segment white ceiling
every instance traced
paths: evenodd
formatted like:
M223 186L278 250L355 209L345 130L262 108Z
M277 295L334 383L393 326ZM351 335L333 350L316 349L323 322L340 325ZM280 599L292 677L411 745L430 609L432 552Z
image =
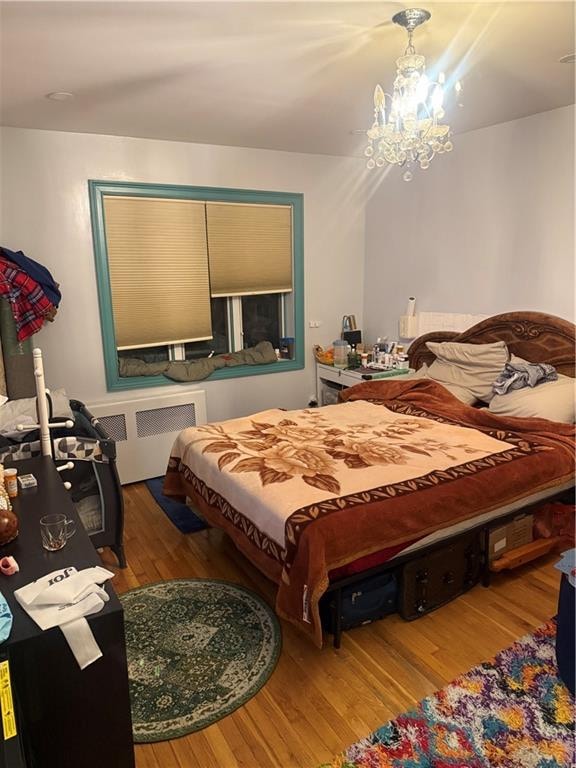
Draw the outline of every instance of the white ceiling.
M383 2L86 2L22 2L0 2L1 65L0 116L2 125L176 140L341 155L360 153L365 138L354 132L369 127L372 120L372 92L377 81L390 91L396 58L405 50L406 32L390 22L392 14L411 4ZM561 56L574 52L574 6L573 2L508 2L496 3L424 3L433 18L415 32L416 50L447 73L456 72L463 82L462 107L449 102L446 119L458 133L574 103L574 66L557 63ZM76 93L74 101L58 102L44 98L45 93L62 90Z

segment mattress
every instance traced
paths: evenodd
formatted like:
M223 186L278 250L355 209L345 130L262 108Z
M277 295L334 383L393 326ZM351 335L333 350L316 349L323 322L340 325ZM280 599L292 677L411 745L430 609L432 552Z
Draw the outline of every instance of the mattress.
M262 572L278 583L277 612L297 624L320 645L323 639L317 604L335 570L382 552L386 545L386 558L426 546L550 496L574 482L574 426L533 419L507 419L467 406L448 394L445 388L430 380L392 381L359 385L342 393L349 402L324 408L287 412L275 409L240 419L198 427L181 433L174 445L164 486L165 494L190 498L209 523L226 531L237 546Z

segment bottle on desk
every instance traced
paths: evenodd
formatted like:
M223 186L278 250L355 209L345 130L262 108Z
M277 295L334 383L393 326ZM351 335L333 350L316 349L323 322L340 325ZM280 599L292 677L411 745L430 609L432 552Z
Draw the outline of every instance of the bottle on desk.
M348 354L347 367L352 369L358 367L360 363L358 354L355 345L352 346Z
M5 486L4 469L4 465L0 463L0 510L12 510L12 505L7 491Z
M17 515L12 510L12 506L7 492L4 485L4 467L0 463L0 547L6 544L17 538L19 531L19 523Z

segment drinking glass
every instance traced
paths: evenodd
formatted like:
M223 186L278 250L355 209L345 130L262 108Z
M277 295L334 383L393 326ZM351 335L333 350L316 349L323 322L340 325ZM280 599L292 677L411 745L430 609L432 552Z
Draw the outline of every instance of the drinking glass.
M52 514L44 516L40 520L40 527L43 547L49 551L57 551L64 547L68 540L75 532L75 522L66 518L65 514Z

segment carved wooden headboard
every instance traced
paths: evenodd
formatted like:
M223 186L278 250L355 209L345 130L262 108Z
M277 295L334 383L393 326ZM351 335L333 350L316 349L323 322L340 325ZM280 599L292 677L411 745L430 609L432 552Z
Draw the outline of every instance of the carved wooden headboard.
M462 333L441 331L426 334L416 339L410 346L408 353L411 368L419 369L423 363L431 364L436 357L426 346L427 341L450 341L481 344L497 341L505 341L510 352L530 362L550 363L562 374L575 377L575 367L576 326L572 323L556 316L538 312L520 311L496 315L478 323Z

